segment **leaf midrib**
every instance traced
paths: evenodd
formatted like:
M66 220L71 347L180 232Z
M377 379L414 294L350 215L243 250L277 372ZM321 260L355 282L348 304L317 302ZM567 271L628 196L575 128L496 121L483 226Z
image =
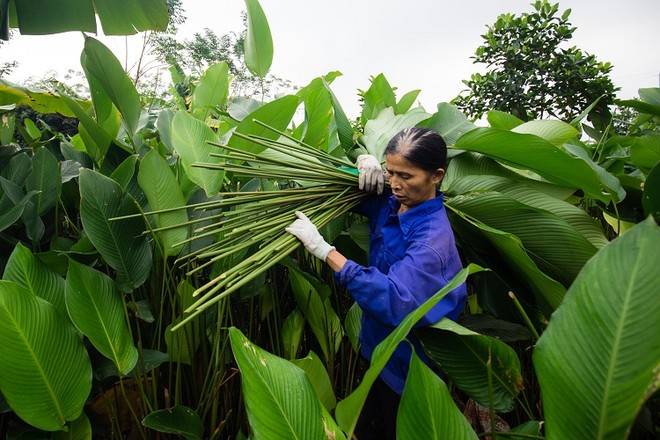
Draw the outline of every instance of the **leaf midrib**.
M37 369L40 374L39 376L43 381L50 396L58 417L63 425L65 420L65 416L57 398L57 396L49 381L44 369L36 354L29 343L29 340L24 333L18 323L11 314L8 314L11 321L17 330L18 333L21 340L24 344L29 354L32 358Z
M595 438L599 439L603 438L606 426L606 410L609 405L609 397L615 369L618 358L617 356L621 342L624 324L629 313L629 308L633 290L633 285L639 270L638 258L637 257L629 278L628 286L625 292L625 296L619 320L617 325L611 352L612 353L606 373L606 377L604 383L603 399L599 413L597 434ZM641 251L637 253L638 256L644 254Z

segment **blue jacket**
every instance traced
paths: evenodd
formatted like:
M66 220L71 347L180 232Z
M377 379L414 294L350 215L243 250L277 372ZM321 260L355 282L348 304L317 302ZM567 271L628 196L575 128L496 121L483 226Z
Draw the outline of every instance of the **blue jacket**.
M438 193L436 197L398 215L399 204L393 196L373 196L362 203L359 211L370 219L370 267L365 267L349 260L339 272L335 272L335 279L337 283L347 288L363 311L362 324L360 336L362 354L370 360L374 349L406 316L448 283L462 268L451 228L444 207L442 194ZM411 351L410 343L401 343L380 375L396 393L402 394L409 366ZM466 288L464 283L444 297L416 326L423 326L435 323L445 316L455 320L463 308L466 297Z

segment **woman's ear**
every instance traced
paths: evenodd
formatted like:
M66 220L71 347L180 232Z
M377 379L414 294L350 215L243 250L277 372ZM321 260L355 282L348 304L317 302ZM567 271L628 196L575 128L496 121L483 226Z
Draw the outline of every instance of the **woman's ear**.
M433 174L433 181L435 184L439 184L443 179L445 175L445 170L442 168L438 168Z

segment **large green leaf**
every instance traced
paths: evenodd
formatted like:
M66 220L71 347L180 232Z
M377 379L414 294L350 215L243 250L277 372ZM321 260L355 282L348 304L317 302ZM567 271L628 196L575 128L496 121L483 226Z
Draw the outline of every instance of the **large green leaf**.
M247 11L247 31L244 44L245 53L244 59L246 67L255 75L259 77L264 78L271 66L273 57L273 44L269 25L265 14L258 1L259 0L245 0Z
M51 434L51 440L87 440L92 438L92 427L87 415L83 412L77 419L67 423L66 427L66 431L58 431Z
M169 228L155 233L163 244L164 255L177 255L183 246L179 243L188 238L188 228L184 226L174 228L170 227L186 223L188 219L187 212L185 208L186 203L176 178L165 160L154 150L150 150L140 162L140 167L137 178L139 184L148 199L151 211L169 210L154 215L155 223L157 228ZM172 210L176 208L184 208L177 210Z
M127 375L135 366L139 355L133 344L132 338L125 315L123 297L117 290L113 281L106 275L74 260L70 260L66 281L66 304L70 317L77 328L85 335L99 352L113 361L118 370L123 375Z
M204 431L204 427L200 416L193 410L184 406L178 405L171 408L155 411L146 416L142 422L145 426L160 432L176 434L183 436L187 440L196 440L201 439Z
M393 107L386 107L374 118L367 121L364 129L364 133L359 139L369 153L380 160L384 159L384 152L388 142L394 135L403 129L413 127L422 121L428 119L429 115L420 107L414 108L404 114L395 115Z
M68 316L64 299L65 285L65 279L47 267L42 261L32 254L28 248L19 243L15 247L10 256L5 268L3 279L13 282L36 295L53 304L56 308L64 317Z
M345 318L344 322L345 332L350 342L352 347L355 352L359 352L359 335L361 330L361 326L362 310L355 301L348 311Z
M130 155L120 164L115 168L110 176L114 181L118 183L122 190L127 191L130 187L131 182L134 180L134 176L136 171L136 166L138 159L138 155Z
M94 0L94 6L105 35L129 35L149 30L164 31L167 29L169 18L169 3L161 0Z
M649 170L655 166L660 160L660 133L649 133L635 139L635 142L630 147L630 159L636 166L645 171Z
M659 387L658 372L660 368L660 309L657 298L660 275L656 264L660 259L660 229L650 217L603 248L584 268L569 290L562 305L552 316L548 327L539 340L533 355L533 360L541 388L548 440L572 438L607 439L625 439L641 406Z
M489 123L492 128L497 128L506 130L510 130L524 123L524 121L508 113L502 111L494 110L490 110L487 114L487 118Z
M372 355L370 366L366 372L360 385L348 396L338 404L335 412L337 421L340 427L351 437L355 428L358 418L371 387L397 347L406 337L415 324L447 294L465 281L468 275L483 270L478 266L471 264L466 268L462 270L440 290L402 320L401 324L376 347Z
M537 135L516 133L509 131L490 128L477 128L460 137L454 146L458 149L475 151L492 157L514 167L535 172L544 178L559 185L582 189L588 197L606 202L610 201L610 195L602 185L598 175L590 166L581 159L571 156L562 148L556 146Z
M330 88L328 82L324 80L324 85L330 94L335 120L335 124L337 128L337 132L341 146L343 151L347 151L353 146L353 129L341 105L335 95Z
M524 134L532 134L542 138L554 145L561 146L569 140L574 138L579 134L578 130L571 125L562 121L556 120L532 120L516 126L510 130L513 132Z
M326 409L330 412L336 405L336 399L330 378L327 370L320 358L311 350L305 358L297 359L292 360L292 363L304 370L314 389L317 396Z
M514 400L522 388L522 381L520 361L512 348L498 339L476 333L446 318L429 327L418 329L416 333L425 351L433 361L437 363L450 380L474 400L499 412L510 412L514 406ZM492 389L489 390L489 374L492 374Z
M96 163L100 163L105 157L113 137L99 124L74 100L63 93L62 99L69 107L79 121L78 125L80 137L84 141L85 150Z
M452 208L495 229L516 235L521 241L526 251L539 268L551 277L567 286L571 283L587 260L596 253L597 249L589 240L561 217L552 213L518 201L497 192L482 192L458 196L451 199Z
M504 264L506 268L512 272L516 282L521 283L531 294L542 311L548 316L558 307L564 296L566 288L543 272L539 268L535 262L526 251L519 237L513 234L490 227L483 223L462 212L460 206L454 206L454 199L447 201L446 205L452 213L451 220L462 246L473 248L479 251L484 239L493 245L498 253L481 255L483 262L477 261L485 266L493 269L499 265ZM519 295L527 293L526 291L518 291L514 290L514 294Z
M583 210L571 204L546 193L530 180L514 180L505 177L489 175L471 175L454 180L451 186L446 190L446 194L451 197L461 194L468 194L472 192L496 191L527 205L549 212L559 217L590 241L596 248L601 248L609 242L605 236L600 224Z
M37 0L10 1L11 13L7 10L3 10L4 16L0 17L3 21L7 19L7 15L16 17L17 23L12 21L9 25L20 28L20 34L37 35L51 34L70 31L79 31L97 33L96 18L96 13L106 35L131 35L141 31L152 30L166 30L169 18L168 2L156 0L56 0L45 3Z
M495 160L485 155L477 153L465 151L461 151L454 155L450 160L445 177L442 182L442 190L449 192L453 186L455 181L467 177L478 175L494 176L505 177L512 181L521 182L538 190L561 200L565 200L573 196L575 189L558 185L544 181L541 181L523 176L504 166ZM458 150L450 149L448 153L454 153ZM452 191L454 194L458 191Z
M421 90L413 90L408 92L402 96L399 100L396 105L396 110L397 114L402 114L407 112L414 104Z
M325 88L321 87L313 90L304 98L305 108L305 116L306 129L303 142L316 148L324 151L328 151L331 122L334 120L333 115L331 98L328 92Z
M137 130L141 110L140 97L132 81L128 76L115 56L106 46L99 41L91 37L85 37L84 56L81 60L85 63L85 70L98 81L112 102L120 112L128 133L131 137Z
M129 218L118 220L109 220L115 217L127 216L139 213L133 199L121 189L117 183L99 173L84 168L80 174L80 180L79 184L81 197L80 208L81 220L89 239L105 260L117 273L117 287L123 292L129 292L141 285L151 273L152 254L147 238L141 235L145 225L141 218Z
M207 69L199 80L199 84L195 88L192 95L190 107L192 114L204 122L211 112L217 107L225 107L229 92L229 68L227 62L223 61L212 65Z
M440 133L447 145L454 145L460 136L476 127L473 123L469 121L465 115L453 105L446 103L438 103L437 110L428 121L424 122L424 126L431 128Z
M580 146L573 145L568 143L564 145L565 150L574 156L579 158L585 162L598 176L604 191L611 195L612 199L616 202L623 200L626 196L626 192L623 187L619 179L605 169L594 162L587 151Z
M97 123L109 134L112 139L116 138L121 125L121 115L118 109L113 103L108 91L107 92L105 86L89 69L90 62L88 59L87 51L83 50L80 57L80 62L88 82L90 94L92 100L93 110L93 115Z
M468 440L477 440L478 438L468 422L455 404L445 383L413 353L411 360L410 369L398 412L396 425L397 439L402 440L416 440L420 439L429 440L437 439Z
M32 171L26 180L25 185L27 190L34 190L40 192L33 200L36 206L38 215L43 215L49 211L55 204L58 198L58 192L60 185L58 181L59 173L59 167L58 162L54 155L46 147L41 147L36 150L32 158Z
M220 158L210 156L211 152L221 152L218 148L209 144L208 141L216 142L217 138L211 129L204 122L197 119L185 111L178 111L172 120L172 147L179 154L185 171L189 179L205 190L208 197L213 197L218 193L223 183L224 171L205 169L194 166L194 164L205 163L217 164L221 162Z
M23 152L12 156L0 171L0 176L1 176L17 185L17 186L22 187L25 181L31 172L32 164L30 156ZM5 143L10 144L11 140Z
M299 309L295 308L287 317L282 325L280 335L284 356L288 359L292 359L296 357L299 349L303 334L305 321L303 316Z
M289 269L289 280L295 295L298 306L302 311L314 334L322 350L326 360L331 359L338 349L343 335L340 319L332 307L331 302L328 298L323 299L315 288L303 274L300 270L293 265L288 265Z
M75 117L74 113L70 110L68 105L58 96L46 91L26 88L0 78L0 106L5 106L13 104L17 106L22 105L26 105L43 114L58 113L67 117ZM88 106L90 104L79 100L79 104Z
M83 342L69 322L49 303L9 281L0 281L0 344L2 351L0 358L0 390L11 408L24 420L37 428L49 431L61 430L67 421L76 420L80 415L91 390L92 380L92 367Z
M294 95L287 95L263 105L245 117L235 130L238 133L261 137L274 140L278 138L278 134L254 121L256 120L268 125L280 131L285 131L291 121L300 102L298 96ZM265 147L253 143L248 140L233 135L229 140L229 146L256 153L264 151Z
M3 231L11 226L21 217L30 201L38 192L34 190L30 191L26 194L22 195L18 200L9 193L14 193L14 189L21 190L14 183L2 177L0 177L0 204L0 231Z
M371 79L371 86L362 94L363 102L361 117L361 122L364 126L369 120L374 119L378 116L380 112L386 108L391 108L394 115L397 104L394 90L382 73Z
M232 350L241 373L243 393L249 422L255 438L274 440L289 440L294 439L327 440L326 432L334 434L336 439L344 438L315 394L312 386L303 370L288 361L269 353L253 344L236 327L230 327L229 332Z

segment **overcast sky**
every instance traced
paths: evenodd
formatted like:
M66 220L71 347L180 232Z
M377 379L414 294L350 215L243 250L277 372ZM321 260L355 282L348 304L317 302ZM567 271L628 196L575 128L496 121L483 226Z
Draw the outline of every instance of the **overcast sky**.
M316 77L337 70L343 73L331 86L349 117L357 116L359 109L357 90L369 88L369 77L384 73L391 85L398 87L399 96L413 89L421 89L420 102L429 111L433 111L437 103L452 100L464 87L461 81L483 68L473 64L470 58L482 41L480 36L499 14L509 12L517 14L534 11L530 0L462 0L458 1L424 0L335 0L329 3L310 0L259 0L269 20L274 43L274 57L271 72L302 87ZM559 2L561 11L571 8L570 21L577 29L570 43L595 56L600 61L609 61L615 66L610 77L621 90L619 98L635 97L639 88L660 86L660 24L660 0L564 0ZM79 57L84 41L78 32L47 36L16 36L0 49L0 62L16 60L20 65L8 79L18 83L29 76L40 77L52 70L80 69ZM243 0L181 0L188 20L178 35L186 38L209 27L219 35L231 31L240 31L242 26L240 12L246 8ZM126 47L138 47L139 39L100 38L123 61Z

